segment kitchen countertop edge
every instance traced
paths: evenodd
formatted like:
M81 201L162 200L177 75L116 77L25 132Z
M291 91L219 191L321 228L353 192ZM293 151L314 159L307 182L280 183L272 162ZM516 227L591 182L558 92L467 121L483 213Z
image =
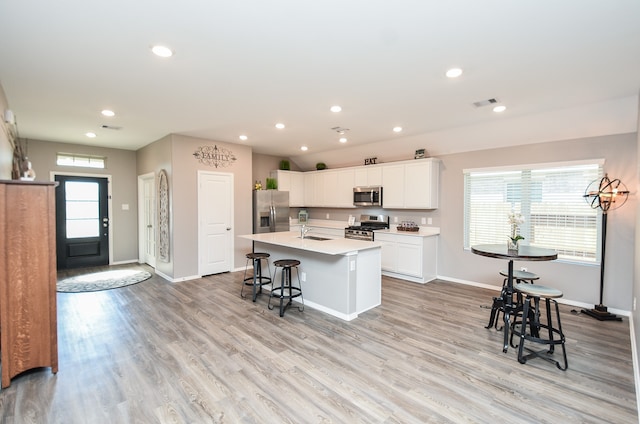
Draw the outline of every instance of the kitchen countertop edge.
M319 253L331 255L344 255L353 252L381 247L383 243L341 238L330 238L322 241L307 239L299 239L299 232L293 231L277 232L269 233L240 235L239 237L255 241L287 247Z

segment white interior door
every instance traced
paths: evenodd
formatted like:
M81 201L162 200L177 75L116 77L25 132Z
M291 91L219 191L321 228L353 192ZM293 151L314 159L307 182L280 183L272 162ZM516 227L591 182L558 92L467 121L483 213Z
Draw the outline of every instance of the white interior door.
M139 238L139 262L146 263L155 268L156 262L156 209L157 211L156 200L157 202L155 183L155 174L149 173L138 177L138 188Z
M199 272L200 276L232 271L233 240L233 174L202 171L198 171L198 206L199 228Z

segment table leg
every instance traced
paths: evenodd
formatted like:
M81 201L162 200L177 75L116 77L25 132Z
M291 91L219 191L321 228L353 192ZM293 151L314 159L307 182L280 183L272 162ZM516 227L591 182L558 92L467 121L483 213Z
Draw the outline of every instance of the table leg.
M506 353L508 349L509 336L510 326L510 319L512 311L513 287L513 260L509 260L508 265L508 275L507 280L506 295L503 300L504 304L504 311L503 315L504 321L504 337L503 352Z

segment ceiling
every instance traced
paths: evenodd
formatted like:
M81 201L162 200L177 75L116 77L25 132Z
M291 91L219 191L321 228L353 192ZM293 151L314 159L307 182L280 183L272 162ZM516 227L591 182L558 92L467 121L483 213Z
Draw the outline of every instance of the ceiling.
M550 0L528 1L496 0L323 0L256 0L218 1L118 0L91 2L84 0L25 0L0 2L0 82L17 121L20 137L135 150L172 133L251 146L255 152L290 158L304 169L317 161L340 164L360 164L365 156L411 158L415 148L424 148L433 155L552 140L637 131L638 97L640 90L640 0ZM162 43L176 52L167 60L153 55L149 48ZM472 103L494 98L508 109L498 115L491 106L475 107ZM449 80L444 72L453 66L464 69L461 77ZM346 128L347 143L340 144L334 127ZM99 115L102 109L111 109L117 114L110 119ZM328 110L333 104L343 107L339 114ZM277 121L286 124L286 129L275 129ZM97 133L97 138L86 138L87 131ZM404 128L399 134L391 131L396 125Z

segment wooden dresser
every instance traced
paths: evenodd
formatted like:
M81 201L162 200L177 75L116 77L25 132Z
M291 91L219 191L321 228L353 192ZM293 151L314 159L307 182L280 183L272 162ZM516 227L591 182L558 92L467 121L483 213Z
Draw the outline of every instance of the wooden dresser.
M27 370L42 367L51 367L53 374L58 372L56 290L56 281L55 188L58 183L11 181L0 181L0 314L1 388L8 387L13 377Z

